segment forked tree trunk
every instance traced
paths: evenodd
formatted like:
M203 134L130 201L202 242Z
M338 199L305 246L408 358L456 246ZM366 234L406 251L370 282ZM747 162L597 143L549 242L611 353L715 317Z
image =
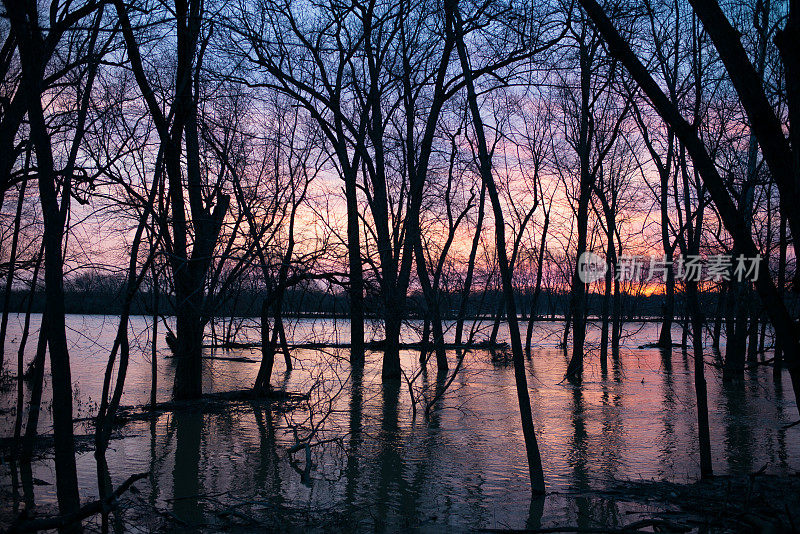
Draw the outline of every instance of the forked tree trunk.
M45 283L46 307L42 331L46 338L50 356L53 397L53 424L57 494L60 514L76 512L80 506L75 458L72 413L72 384L65 321L62 250L65 221L71 193L71 175L62 183L63 209L59 206L52 147L42 106L44 64L40 63L46 58L44 41L37 20L31 20L27 17L38 17L38 10L35 5L25 6L21 3L5 1L6 9L19 41L19 51L22 74L22 88L26 96L30 136L36 153L39 191L44 222ZM80 523L74 529L80 530Z
M433 332L434 340L434 349L436 357L438 371L447 371L448 365L445 348L443 329L438 301L438 296L431 284L427 270L423 251L420 239L418 239L415 248L415 252L418 278L421 283L426 304L426 316L425 325L430 324ZM423 345L427 342L427 338L423 335Z
M125 43L131 69L159 136L169 190L172 233L170 259L175 294L176 338L174 345L176 368L173 392L174 399L192 399L202 396L202 345L205 322L202 313L205 294L205 281L230 201L228 194L218 193L211 199L204 198L198 127L197 96L194 92L203 54L198 54L198 42L201 32L202 2L195 0L179 3L174 11L177 58L175 70L176 88L169 112L165 112L148 79L126 6L122 0L113 0ZM194 240L190 248L188 243L191 236ZM187 217L187 204L191 217Z
M478 207L478 211L475 230L468 260L467 269L464 281L456 324L455 337L455 344L458 346L462 344L463 329L472 282L474 274L474 269L484 216L485 210L485 205L486 185L482 183Z
M538 256L537 272L534 293L531 304L530 313L526 334L526 352L529 356L531 352L531 347L533 330L538 303L541 292L541 286L543 270L544 255L546 248L546 238L549 226L550 219L550 215L549 211L545 211L545 217Z

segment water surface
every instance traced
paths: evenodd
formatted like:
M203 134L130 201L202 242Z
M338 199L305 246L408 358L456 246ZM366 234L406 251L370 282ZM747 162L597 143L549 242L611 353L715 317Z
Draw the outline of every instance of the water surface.
M699 475L692 355L678 348L670 352L637 348L658 338L657 323L629 324L619 356L604 370L599 366L597 326L590 326L585 375L581 389L563 381L567 358L557 346L563 324L544 321L535 327L535 350L526 363L533 413L549 495L531 504L525 456L510 356L486 351L467 352L456 379L443 391L450 375L438 374L433 358L423 371L417 350L401 352L405 380L385 387L380 380L380 352L369 353L363 372L352 375L346 349L293 350L294 369L288 373L280 356L272 380L277 387L310 394L308 405L285 414L266 403L236 403L223 410L182 410L124 426L106 455L115 485L137 472L149 471L119 522L148 530L169 523L193 527L255 526L251 519L278 525L287 521L347 529L519 528L556 525L611 526L625 523L643 507L622 501L583 497L592 491L612 488L615 480L647 480L694 481ZM706 356L713 465L716 473L749 473L766 467L768 473L791 474L800 467L799 426L783 429L798 416L788 376L776 383L768 365L747 372L745 384L724 387L715 364L718 358L710 351ZM95 414L106 362L116 326L117 317L67 316L77 417ZM209 355L250 359L254 362L206 360L204 391L244 390L253 384L258 368L258 349L209 350ZM144 404L150 398L149 319L135 316L131 322L133 352L122 405ZM295 342L348 340L346 321L292 320L289 333ZM41 508L55 503L54 468L46 458L33 464L34 499ZM77 456L80 489L83 500L97 498L95 460L86 449ZM169 399L174 366L165 347L159 358L159 400ZM4 391L1 399L0 432L5 437L13 432L14 392ZM295 431L301 440L310 436L312 468L305 473L305 451L295 454L294 467L287 451L295 442ZM9 466L0 466L3 508L12 507ZM21 318L12 316L7 354L16 354ZM416 340L420 324L408 324L403 339ZM252 324L243 324L240 338L258 339ZM47 401L39 432L51 433ZM76 425L77 434L92 433L86 423ZM451 373L458 355L448 352ZM33 357L35 342L29 341L27 360ZM672 338L682 339L677 325ZM424 408L434 397L429 416ZM481 327L477 340L488 335Z

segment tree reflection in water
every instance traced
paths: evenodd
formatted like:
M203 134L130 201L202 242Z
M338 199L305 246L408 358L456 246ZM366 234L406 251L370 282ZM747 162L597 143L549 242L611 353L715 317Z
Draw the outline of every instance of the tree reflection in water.
M540 528L567 524L589 529L624 525L644 507L601 494L620 480L694 480L698 477L697 436L693 399L693 365L681 351L633 350L623 347L606 369L588 364L580 387L562 381L565 363L557 348L534 349L528 366L532 403L550 493L544 498L530 501L514 392L513 367L483 351L468 352L452 383L449 374L437 374L434 364L415 381L416 417L406 382L381 383L379 353L369 354L364 366L351 368L346 353L311 351L300 352L292 374L284 374L279 360L275 370L276 386L292 391L309 391L320 379L313 423L326 420L314 438L309 485L289 464L287 452L294 443L291 425L301 425L299 437L309 436L309 414L304 406L287 412L280 402L248 401L211 409L198 406L161 414L151 420L130 422L117 431L108 451L108 466L115 485L134 473L150 471L150 477L136 484L142 493L128 495L118 521L144 523L151 528L250 528L256 525L321 525L342 530L395 530L407 528ZM712 453L721 473L744 473L767 464L770 472L787 473L800 462L800 445L785 424L792 422L795 401L783 392L788 383L775 382L770 368L761 366L747 375L746 385L725 387L714 366L708 366ZM56 503L52 467L47 458L17 465L14 485L10 464L1 467L8 509L37 506L45 514ZM218 360L207 366L206 384L218 391L240 387L255 375L258 365ZM129 370L131 387L122 405L149 401L149 362L134 359ZM92 454L78 455L81 495L97 494ZM74 373L82 395L94 397L98 372L89 358ZM419 353L403 351L403 368L418 369ZM560 333L560 327L543 322L536 329L551 329ZM48 410L43 410L41 428L48 428ZM648 340L656 335L644 329L638 336ZM427 418L423 404L434 400ZM171 366L160 365L166 376ZM135 397L141 383L142 399Z

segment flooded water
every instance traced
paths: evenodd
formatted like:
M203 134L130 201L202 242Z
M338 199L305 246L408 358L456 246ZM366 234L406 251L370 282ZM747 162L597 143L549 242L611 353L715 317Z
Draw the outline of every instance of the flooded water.
M168 521L187 527L247 527L257 524L310 524L347 530L501 528L519 528L569 524L610 526L624 523L642 507L621 501L584 499L580 493L613 487L614 481L665 480L687 482L700 477L692 357L678 347L670 353L637 347L657 340L658 324L630 324L617 362L610 360L606 373L599 366L597 325L590 326L586 369L582 389L563 381L567 360L557 344L564 325L551 321L536 325L533 354L526 364L534 418L549 495L531 504L525 455L510 357L481 350L466 353L458 375L444 392L449 376L437 375L434 360L421 370L418 351L403 351L404 382L386 387L380 381L381 353L369 353L363 373L352 376L345 349L293 350L294 369L288 373L280 356L272 382L283 389L311 394L308 406L285 414L271 409L270 403L236 403L223 410L183 410L124 426L112 442L107 458L115 486L133 473L148 472L119 521L149 531ZM724 387L711 351L706 355L713 464L716 473L749 473L766 467L766 473L789 474L800 468L800 426L783 429L798 416L788 377L775 384L770 366L747 371L744 385ZM94 415L117 317L68 316L76 417ZM258 371L258 349L214 350L213 355L254 361L206 360L205 392L250 388ZM150 386L148 319L136 316L132 321L133 353L122 405L147 403ZM290 332L294 342L347 341L347 322L327 320L293 320ZM33 464L33 497L41 508L55 503L55 474L51 461L44 459ZM87 500L97 497L95 461L91 451L81 450L77 458L81 498ZM159 400L168 400L174 369L165 347L159 359ZM14 392L3 391L0 436L13 434ZM9 466L0 465L0 507L12 507ZM305 449L289 456L296 434L302 440L310 436L311 469L307 470ZM12 316L7 354L16 354L21 319ZM46 402L39 433L50 433L49 406ZM415 340L419 326L411 323L404 334L407 341ZM245 324L241 337L255 339L256 331ZM93 429L79 422L75 433L88 435ZM28 343L28 361L35 350L35 338ZM456 353L450 352L450 373L456 366ZM674 328L673 340L681 340L680 328Z

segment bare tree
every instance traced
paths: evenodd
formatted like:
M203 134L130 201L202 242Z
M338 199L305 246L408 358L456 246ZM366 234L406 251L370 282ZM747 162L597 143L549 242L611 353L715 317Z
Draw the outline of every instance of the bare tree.
M130 65L160 140L168 186L171 214L171 233L166 241L175 296L177 336L172 348L177 360L173 396L177 399L196 398L202 394L202 357L204 284L231 197L222 191L219 183L208 183L201 166L198 127L198 103L201 85L200 73L203 66L204 53L214 27L208 23L202 2L193 0L176 0L174 5L175 55L174 95L170 98L164 96L170 104L169 111L162 109L143 59L129 12L136 12L122 0L115 0L114 4L124 38ZM185 156L185 184L182 156ZM185 213L188 200L190 218Z
M50 4L49 28L46 32L40 25L39 5L35 2L6 2L5 4L17 42L22 78L19 92L24 100L30 131L30 140L35 150L39 192L44 222L44 236L46 309L43 320L40 348L46 343L49 350L53 392L53 414L58 503L62 514L74 512L80 507L74 449L72 414L72 384L64 314L63 265L62 249L66 220L73 191L73 178L79 149L85 129L89 98L96 68L95 47L103 10L93 1L75 7L68 3L62 6L56 1ZM55 167L52 133L48 127L42 99L53 79L45 77L51 58L64 38L71 39L77 57L70 58L89 67L87 79L76 85L75 96L78 112L66 161L62 170ZM92 15L95 21L90 31L71 31L74 25ZM74 63L68 57L60 67L68 72Z
M506 249L505 226L502 208L492 174L492 165L488 149L467 50L465 43L464 28L457 2L450 0L445 6L449 21L448 28L455 36L461 67L466 83L469 105L478 146L481 176L490 198L495 220L495 236L498 259L501 275L514 362L515 377L521 420L527 455L532 494L541 494L545 492L545 485L540 455L533 424L520 334L518 325L513 283L513 273L510 267Z
M697 133L669 100L617 30L599 4L593 0L580 0L583 6L609 45L609 49L625 66L664 121L670 125L689 154L707 189L726 229L732 236L736 249L748 257L757 257L759 252L741 214L735 205L715 164ZM754 75L754 70L741 49L730 25L714 1L704 5L705 12L699 18L707 17L706 30L713 25L715 30L709 32L717 48L730 64L728 69L749 116L751 125L762 147L771 147L764 155L781 192L781 203L794 202L796 198L790 176L789 168L792 156L773 109L769 105ZM800 348L797 329L771 277L762 275L756 281L756 287L782 345L796 395L800 394ZM786 33L796 32L796 27L787 25ZM785 52L786 59L792 60L793 52ZM789 226L795 228L790 217ZM796 19L790 16L793 25Z

